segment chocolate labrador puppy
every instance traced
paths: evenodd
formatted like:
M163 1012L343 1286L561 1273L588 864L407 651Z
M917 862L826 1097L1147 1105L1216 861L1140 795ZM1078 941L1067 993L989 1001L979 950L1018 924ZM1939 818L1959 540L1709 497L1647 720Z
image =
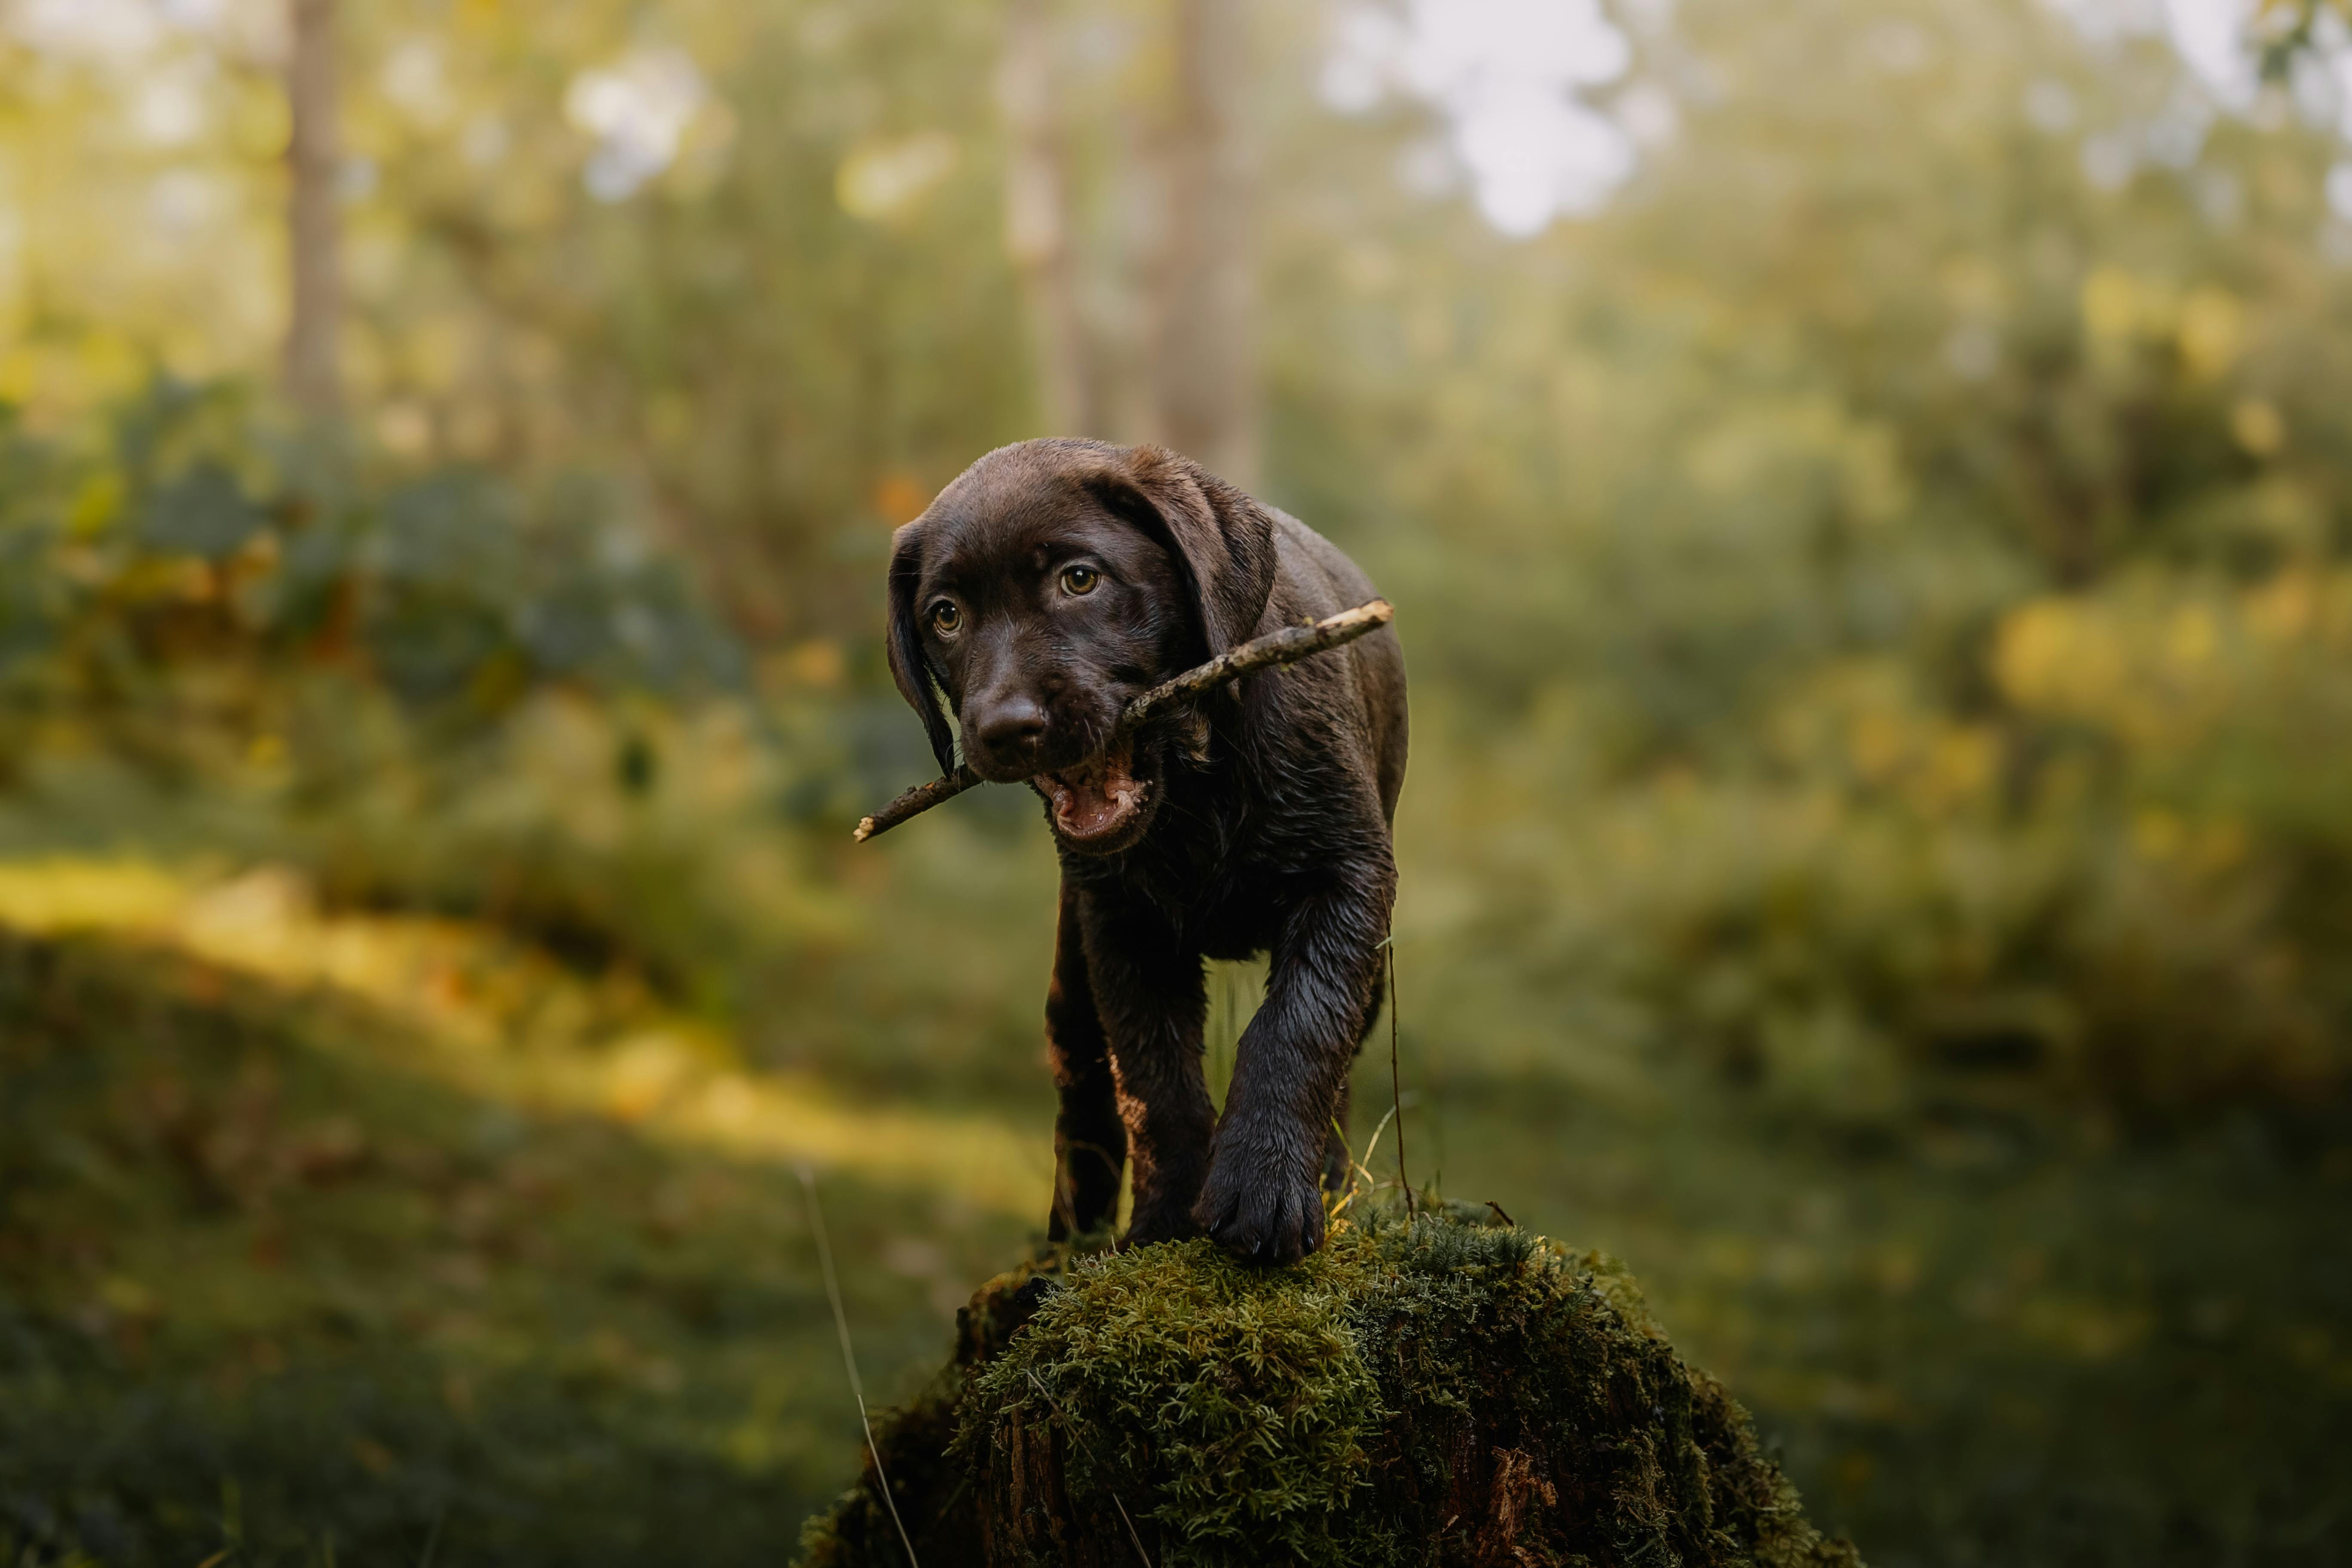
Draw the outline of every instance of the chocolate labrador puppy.
M1130 1246L1207 1233L1242 1258L1287 1264L1318 1248L1325 1232L1318 1182L1341 1173L1347 1072L1374 1017L1395 880L1390 826L1407 761L1407 717L1402 649L1390 628L1292 666L1246 676L1105 750L1125 702L1161 679L1258 635L1365 603L1375 590L1349 558L1306 526L1165 449L1046 438L1003 447L979 459L895 537L889 574L888 660L944 771L953 770L956 738L940 702L959 720L964 758L984 779L1026 783L1044 798L1062 870L1058 932L1045 1017L1059 1101L1053 1236L1090 1231L1111 1219L1123 1165L1134 1163ZM1204 959L1244 959L1272 954L1265 1001L1243 1036L1222 1121L1203 1085Z

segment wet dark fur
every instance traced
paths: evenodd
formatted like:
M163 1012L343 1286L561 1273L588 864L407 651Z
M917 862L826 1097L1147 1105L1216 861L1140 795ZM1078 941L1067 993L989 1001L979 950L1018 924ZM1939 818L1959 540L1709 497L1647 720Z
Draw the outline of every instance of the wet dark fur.
M1338 1167L1348 1069L1375 1015L1395 878L1390 827L1407 758L1405 683L1400 644L1385 628L1343 648L1229 685L1138 737L1132 772L1151 788L1113 842L1079 847L1055 830L1063 876L1056 952L1045 1010L1059 1100L1052 1232L1058 1238L1109 1220L1126 1162L1135 1167L1130 1245L1207 1233L1242 1258L1286 1263L1317 1248L1324 1237L1318 1182ZM934 691L959 718L967 760L984 777L1009 782L1066 769L1098 748L1129 697L1251 637L1367 602L1375 591L1351 561L1304 525L1160 449L1042 439L1000 449L976 462L893 541L889 655L902 691L923 717L942 769L953 765L953 739ZM1243 1037L1222 1121L1203 1087L1204 959L1244 959L1271 953L1265 999ZM1060 575L1076 561L1102 574L1094 592L1074 598ZM958 606L956 636L936 636L929 616L943 598Z

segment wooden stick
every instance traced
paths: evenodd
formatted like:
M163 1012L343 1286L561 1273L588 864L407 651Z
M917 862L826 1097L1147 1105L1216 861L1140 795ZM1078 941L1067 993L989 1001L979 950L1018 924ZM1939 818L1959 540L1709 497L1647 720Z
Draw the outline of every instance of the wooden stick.
M1291 663L1341 646L1391 622L1394 611L1387 601L1379 599L1309 624L1290 626L1244 643L1151 689L1128 702L1113 737L1132 731L1160 708L1177 697L1199 694L1256 669Z
M854 841L862 843L984 781L968 765L961 765L952 774L908 789L877 812L861 818L853 834Z
M1127 704L1110 739L1113 744L1177 698L1198 695L1255 670L1286 665L1349 643L1392 621L1394 608L1384 599L1379 599L1312 623L1286 627L1236 647L1140 694ZM859 819L853 840L861 844L982 782L967 763L947 776L907 790L877 812Z

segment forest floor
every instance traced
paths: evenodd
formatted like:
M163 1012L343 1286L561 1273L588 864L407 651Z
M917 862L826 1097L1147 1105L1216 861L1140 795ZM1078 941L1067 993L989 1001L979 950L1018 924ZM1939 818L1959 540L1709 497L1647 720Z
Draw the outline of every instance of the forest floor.
M773 1562L856 1464L856 1429L814 1257L798 1167L817 1170L868 1388L888 1399L937 1367L959 1302L1028 1244L1046 1183L1050 1110L1043 1078L793 1070L748 1061L735 1042L622 980L585 978L500 931L450 920L319 912L280 872L205 877L126 860L44 860L0 868L0 1561L156 1563ZM1408 1158L1457 1198L1497 1200L1523 1224L1627 1260L1676 1345L1751 1406L1821 1522L1879 1564L2336 1563L2352 1544L2352 1268L2341 1243L2352 1178L2341 1129L2242 1116L2158 1142L2036 1139L2023 1123L1952 1121L1900 1141L1858 1139L1767 1113L1735 1087L1668 1060L1558 1071L1446 1070L1420 1048ZM1384 1058L1359 1078L1360 1128L1390 1093Z

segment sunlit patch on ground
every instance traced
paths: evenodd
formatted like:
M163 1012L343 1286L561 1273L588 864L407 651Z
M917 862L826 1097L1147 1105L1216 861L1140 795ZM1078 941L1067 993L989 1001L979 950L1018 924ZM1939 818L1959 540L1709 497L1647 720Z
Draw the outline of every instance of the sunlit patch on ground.
M1024 1218L1040 1211L1051 1180L1049 1148L995 1117L852 1104L811 1077L748 1071L731 1037L703 1022L665 1011L627 974L586 979L509 935L469 922L411 915L321 913L298 874L273 867L213 879L133 860L57 859L0 866L0 923L30 932L98 931L138 937L287 987L331 989L365 1001L418 1026L420 1049L407 1065L481 1097L537 1110L599 1114L652 1135L758 1159L809 1163L918 1191L953 1189L971 1204Z
M1011 1131L934 1115L862 1109L730 1066L722 1040L620 986L605 991L459 922L321 917L275 873L221 882L118 865L13 867L0 881L0 1542L35 1553L70 1504L79 1540L115 1542L103 1562L199 1561L232 1540L252 1562L415 1561L437 1536L440 1557L520 1563L630 1563L690 1532L705 1562L768 1560L853 1463L856 1431L793 1165L815 1162L868 1389L890 1399L938 1361L954 1308L1028 1233L971 1161L1011 1163Z
M585 973L497 928L457 920L322 910L296 874L89 858L0 865L0 1194L1 1344L0 1455L27 1495L67 1495L91 1474L45 1471L146 1409L118 1485L215 1511L228 1474L248 1518L336 1520L346 1562L362 1538L415 1558L435 1517L513 1562L625 1561L651 1521L686 1521L711 1562L757 1559L852 1468L857 1442L793 1167L817 1163L868 1388L889 1399L939 1361L955 1304L1025 1243L1045 1181L1043 1078L1026 1097L989 1088L1003 1038L1032 1031L1041 932L1012 914L1047 894L943 828L856 896L876 929L924 931L948 980L887 945L825 1005L845 1032L790 1074L759 1068L727 1035L616 967ZM1553 1010L1471 936L1416 926L1402 956L1409 1150L1413 1179L1630 1260L1678 1349L1724 1379L1783 1449L1816 1520L1862 1541L1916 1539L1928 1520L2020 1561L2050 1559L2089 1520L2113 1562L2178 1539L2289 1561L2300 1528L2265 1500L2342 1498L2323 1462L2352 1431L2352 1349L2338 1330L2352 1288L2329 1245L2352 1164L2290 1127L2247 1120L2148 1149L2041 1142L1994 1123L1925 1127L1901 1146L1843 1140L1682 1058L1596 1033L1594 1016ZM1212 984L1212 1067L1226 1071L1260 976L1234 968ZM995 1041L919 1071L912 1030L944 1026ZM1391 1097L1384 1050L1372 1050L1356 1080L1360 1137ZM255 1490L270 1475L306 1478L327 1501ZM219 1541L210 1511L180 1541ZM898 1065L861 1074L857 1049ZM526 1474L514 1455L562 1457Z

